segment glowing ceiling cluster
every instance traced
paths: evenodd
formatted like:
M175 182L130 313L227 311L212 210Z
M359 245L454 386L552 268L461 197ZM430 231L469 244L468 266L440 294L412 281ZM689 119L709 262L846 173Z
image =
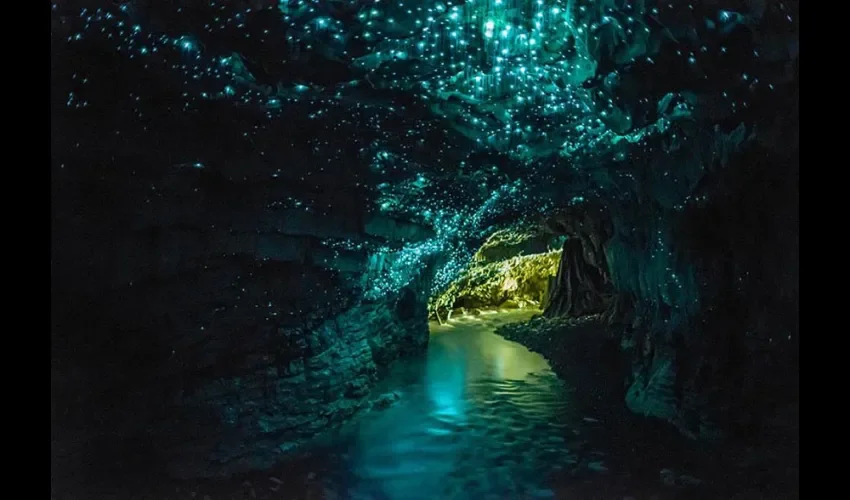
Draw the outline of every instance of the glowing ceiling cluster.
M676 39L674 57L699 76L714 65L727 72L723 55L735 47L685 39L683 32L672 33L665 23L693 4L616 0L255 0L248 2L213 0L206 2L150 2L145 10L138 2L106 2L103 7L64 12L51 31L74 51L93 43L111 45L115 53L161 79L174 78L180 99L168 98L167 107L140 87L124 96L144 131L157 125L153 112L195 112L213 104L253 110L259 118L240 130L247 148L275 166L267 171L256 167L226 174L230 178L267 175L270 182L299 182L316 191L323 189L322 178L360 161L369 166L352 174L354 188L373 191L376 208L434 226L438 233L436 241L389 250L398 266L376 280L378 290L397 289L414 261L439 251L449 255L449 265L438 274L438 283L446 282L467 259L469 250L458 242L479 239L490 225L489 220L503 211L546 211L558 197L541 191L560 185L560 202L576 194L590 194L603 183L591 178L581 186L574 171L606 165L603 182L618 177L622 185L639 184L631 169L616 169L641 150L650 155L657 146L651 139L668 135L680 142L672 118L690 120L693 109L674 90L658 103L660 118L639 127L615 131L610 124L617 114L628 114L610 93L583 85L610 58L602 88L621 77L616 68L637 61L652 69L651 34ZM726 106L731 116L745 108L755 91L773 90L775 82L753 69L742 72L725 77L731 87L712 97L712 110ZM89 74L82 68L68 74L68 92L61 99L73 112L86 112L99 103ZM482 163L465 162L476 149L504 152L517 164L533 166L534 176L501 171ZM711 19L691 13L692 26L711 27L720 35L743 16L726 10ZM309 158L310 169L292 174L279 159L278 143L300 150ZM284 195L277 204L328 214L336 210L327 199L314 203ZM315 124L307 138L281 134L279 126L293 118ZM654 109L660 96L632 96L640 105ZM216 158L180 158L187 164L208 164ZM56 13L68 7L57 0L52 7Z
M237 104L263 107L270 119L285 117L289 105L306 102L315 105L309 116L318 120L332 110L353 107L370 112L406 113L411 105L380 97L383 89L400 90L416 97L457 131L478 144L510 153L514 158L529 162L558 153L572 158L618 138L610 133L611 120L629 124L630 118L607 93L584 88L582 84L595 75L602 55L621 65L640 60L653 64L649 25L685 6L622 0L472 0L441 1L394 0L329 2L317 0L290 0L238 3L212 0L201 9L184 7L178 2L168 7L180 22L151 19L133 2L76 12L81 26L66 35L71 44L99 35L113 41L118 51L154 70L168 70L181 75L185 86L183 108L188 111L204 100L230 100ZM292 64L310 65L318 57L318 65L333 60L351 69L324 82L299 77ZM726 52L727 46L682 44L679 56L697 71L713 51ZM695 20L722 33L744 17L737 13L721 10L717 17ZM66 97L69 106L86 107L89 100L72 92ZM728 96L732 111L746 107L746 100ZM753 75L741 74L742 81L772 86ZM256 72L277 66L266 81ZM640 136L657 132L656 126Z
M417 274L427 257L439 255L443 257L441 264L436 270L433 285L433 292L443 290L467 266L478 244L495 229L493 218L510 210L527 215L546 213L554 208L551 201L538 199L525 182L517 180L492 189L482 202L475 203L478 197L465 200L459 199L459 193L444 193L440 196L433 191L423 192L422 196L406 198L407 210L416 215L418 219L435 228L437 235L428 241L409 244L397 249L386 248L379 251L387 265L378 272L371 275L367 283L367 296L379 296L401 288L409 283Z
M198 101L228 99L242 104L265 106L271 119L280 115L286 104L307 100L322 106L345 105L362 87L402 89L425 99L437 114L451 118L455 128L479 143L528 155L530 144L564 142L564 137L583 135L600 127L593 119L593 104L587 91L576 85L591 76L596 65L585 51L587 39L584 26L573 27L570 7L565 0L472 0L454 5L440 2L375 2L369 5L353 2L345 4L351 19L346 23L328 2L307 0L279 2L278 8L283 26L259 31L248 26L249 20L260 13L249 8L242 13L225 2L210 2L209 10L222 14L210 16L201 33L175 32L150 24L133 4L79 10L80 29L67 35L68 43L83 42L95 36L113 40L117 51L131 59L138 59L152 71L168 70L183 75L184 93L183 110L192 109ZM240 54L207 41L226 36L242 43L279 46L283 36L290 49L278 57L295 60L314 51L350 64L360 72L358 77L329 86L307 81L283 81L270 85L258 81ZM177 7L174 15L197 16L196 12ZM75 95L68 95L69 105L84 105ZM367 98L360 106L371 106ZM359 52L350 47L361 44Z
M374 81L391 88L413 89L431 102L434 110L453 119L457 128L476 140L501 149L510 150L532 143L558 140L569 134L560 129L577 125L592 117L593 105L589 93L578 85L594 74L595 63L586 50L587 28L574 22L571 2L560 0L469 0L457 3L432 2L409 7L403 2L383 8L381 3L360 15L364 21L375 26L394 26L398 28L382 35L373 52L356 59L357 65L374 75ZM368 29L362 36L376 38Z

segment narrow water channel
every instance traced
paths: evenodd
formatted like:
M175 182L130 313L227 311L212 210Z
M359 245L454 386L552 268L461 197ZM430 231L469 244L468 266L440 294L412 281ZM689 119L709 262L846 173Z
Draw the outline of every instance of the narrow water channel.
M553 498L552 475L565 468L582 467L601 470L605 467L599 456L579 456L575 447L580 441L581 427L588 424L571 406L571 388L556 377L543 357L495 334L494 329L504 323L528 320L534 312L517 311L461 317L443 325L432 324L432 335L427 353L422 359L400 362L378 390L395 392L401 396L394 405L384 410L371 412L359 417L343 430L336 445L345 451L343 458L348 474L343 494L349 498L394 499L476 498Z

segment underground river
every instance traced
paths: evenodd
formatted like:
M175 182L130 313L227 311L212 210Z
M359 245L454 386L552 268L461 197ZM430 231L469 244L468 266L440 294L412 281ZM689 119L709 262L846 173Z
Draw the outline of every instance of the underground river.
M528 310L458 317L443 325L432 324L430 345L423 359L398 364L379 390L397 392L401 398L390 408L365 414L343 429L339 443L348 450L344 458L350 472L348 494L353 497L389 499L478 498L553 498L550 477L554 472L581 464L592 469L604 470L604 458L594 454L576 455L575 444L580 439L583 417L570 409L571 388L556 377L543 357L495 334L493 329L504 323L529 319L533 313Z
M797 463L773 462L788 454L779 440L759 458L746 449L713 446L688 440L660 421L641 418L627 411L621 397L598 398L590 386L611 384L610 377L582 369L568 370L565 379L557 377L544 357L493 332L501 325L529 320L536 311L515 310L456 317L442 326L432 322L430 343L426 354L398 362L371 394L388 404L360 413L347 424L322 439L304 455L272 468L228 479L172 484L159 498L219 500L224 498L356 500L494 499L640 499L793 498ZM763 484L775 483L773 491L765 493Z

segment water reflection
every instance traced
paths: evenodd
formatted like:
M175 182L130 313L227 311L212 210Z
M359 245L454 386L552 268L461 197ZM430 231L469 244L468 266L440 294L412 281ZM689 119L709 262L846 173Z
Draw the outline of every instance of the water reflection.
M366 414L346 430L347 464L352 476L346 496L353 498L396 499L473 498L552 498L547 474L576 461L568 451L564 440L565 428L576 419L570 414L569 391L552 373L543 357L492 333L497 324L528 319L531 312L519 311L495 315L460 318L447 325L434 326L428 353L424 358L398 367L381 389L401 391L402 399L390 409Z
M466 353L453 342L441 342L437 341L430 346L427 358L424 384L428 396L433 406L431 412L434 416L456 421L461 421L465 414L465 405L466 383L468 370Z

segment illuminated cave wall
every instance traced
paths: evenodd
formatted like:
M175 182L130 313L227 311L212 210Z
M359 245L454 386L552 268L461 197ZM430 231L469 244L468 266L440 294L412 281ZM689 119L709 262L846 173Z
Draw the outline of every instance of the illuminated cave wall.
M489 237L473 256L469 264L452 283L429 299L429 310L432 318L440 321L451 318L453 314L473 313L480 309L495 308L529 308L538 309L544 306L548 295L550 282L557 272L560 255L559 245L560 238L539 228L525 229L502 229Z

